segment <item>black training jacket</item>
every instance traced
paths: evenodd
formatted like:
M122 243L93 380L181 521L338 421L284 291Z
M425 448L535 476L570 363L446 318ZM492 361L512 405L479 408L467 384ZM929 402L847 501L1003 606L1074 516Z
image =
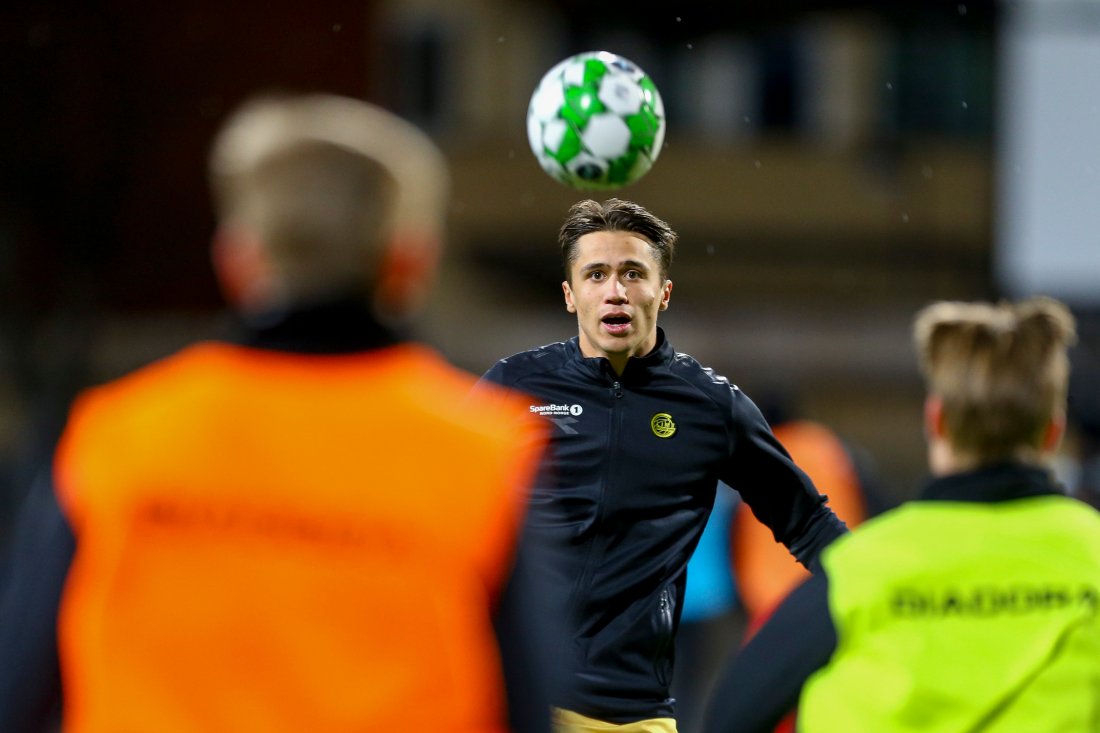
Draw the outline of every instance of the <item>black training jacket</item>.
M658 328L658 345L647 356L630 360L622 375L616 375L607 359L582 357L577 337L501 359L483 377L531 395L531 409L556 425L542 478L533 498L531 533L556 549L557 563L545 573L568 592L569 612L576 628L569 664L573 670L571 682L558 694L557 705L598 719L619 723L675 715L669 691L673 665L673 638L678 624L686 580L686 566L709 517L719 479L738 491L757 517L808 567L815 567L819 551L845 529L806 474L795 466L752 401L739 389L686 354L676 353Z

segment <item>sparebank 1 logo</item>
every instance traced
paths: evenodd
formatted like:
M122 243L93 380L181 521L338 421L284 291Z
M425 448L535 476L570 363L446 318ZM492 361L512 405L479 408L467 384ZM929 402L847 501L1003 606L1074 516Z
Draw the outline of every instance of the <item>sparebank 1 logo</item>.
M583 406L579 404L549 404L547 405L530 405L529 409L531 413L545 417L553 423L567 435L574 435L579 433L572 425L578 422L576 418L583 414Z

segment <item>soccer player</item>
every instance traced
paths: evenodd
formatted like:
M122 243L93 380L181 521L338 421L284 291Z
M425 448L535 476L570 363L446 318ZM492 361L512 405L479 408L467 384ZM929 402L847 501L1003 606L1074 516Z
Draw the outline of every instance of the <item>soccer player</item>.
M798 731L1079 731L1096 729L1100 697L1100 512L1064 494L1047 466L1065 427L1070 345L1074 339L1074 321L1066 306L1045 297L1014 303L936 303L919 312L913 329L927 388L924 416L931 479L919 498L867 521L822 552L823 570L795 590L730 665L715 688L705 729L709 733L770 732L780 716L798 702Z
M674 639L685 589L685 568L706 524L719 479L738 491L757 515L806 567L814 567L819 550L845 530L807 476L793 464L750 399L737 387L673 347L657 324L658 314L668 307L672 289L669 273L677 234L664 222L634 202L613 199L603 202L584 200L571 207L559 235L566 278L562 285L566 309L577 316L579 336L499 360L483 377L532 395L530 410L553 424L551 447L533 498L532 530L558 553L545 578L566 594L574 636L567 662L573 677L555 701L555 723L560 731L604 730L620 724L624 731L675 732L674 700L670 698Z
M241 320L234 338L201 343L79 397L16 547L0 604L0 729L5 733L40 732L63 677L62 726L66 733L145 731L164 733L361 733L365 731L548 731L549 625L529 569L543 566L520 536L531 481L544 443L543 426L516 397L501 390L470 395L477 379L452 367L430 348L407 340L392 324L412 314L429 287L441 244L449 175L440 151L420 131L379 108L348 98L320 95L254 99L232 114L212 146L211 173L220 224L212 249L218 277Z

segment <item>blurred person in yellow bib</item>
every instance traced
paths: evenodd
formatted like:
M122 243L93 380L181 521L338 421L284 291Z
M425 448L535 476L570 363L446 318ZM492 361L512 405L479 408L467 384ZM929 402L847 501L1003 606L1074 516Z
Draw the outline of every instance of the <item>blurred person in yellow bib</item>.
M913 336L928 390L923 414L931 478L918 498L870 519L822 551L822 570L793 591L726 669L712 694L706 733L771 731L779 718L797 704L798 732L903 733L922 731L1079 731L1096 729L1100 692L1100 512L1065 493L1049 466L1065 428L1069 367L1068 348L1075 340L1075 321L1066 306L1046 297L1014 303L936 303L918 313Z

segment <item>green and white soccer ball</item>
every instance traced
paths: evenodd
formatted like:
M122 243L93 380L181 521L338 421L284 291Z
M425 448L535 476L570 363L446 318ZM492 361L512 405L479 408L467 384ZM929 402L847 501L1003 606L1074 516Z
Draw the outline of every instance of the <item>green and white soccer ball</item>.
M530 101L527 114L527 127L530 146L542 168L557 181L577 189L614 189L630 184L644 175L657 159L665 137L665 109L657 89L650 77L631 61L607 51L594 51L574 55L557 64L542 78Z

